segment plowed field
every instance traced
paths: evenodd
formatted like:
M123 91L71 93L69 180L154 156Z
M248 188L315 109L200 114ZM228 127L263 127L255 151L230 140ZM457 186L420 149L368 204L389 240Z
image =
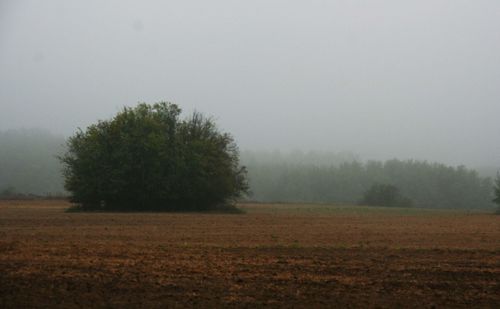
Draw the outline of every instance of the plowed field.
M109 307L115 308L138 307L150 308L181 307L375 307L482 307L500 308L500 217L484 213L312 205L241 204L246 214L145 213L65 213L69 203L62 201L0 201L0 308L44 307L48 308Z

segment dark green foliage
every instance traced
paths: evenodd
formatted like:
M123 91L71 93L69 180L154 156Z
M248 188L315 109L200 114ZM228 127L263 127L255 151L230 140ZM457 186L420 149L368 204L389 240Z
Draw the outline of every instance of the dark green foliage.
M212 120L195 113L189 118L184 120L178 119L181 111L176 105L162 102L153 105L141 104L134 108L125 108L111 120L99 122L76 134L68 140L68 151L61 159L64 165L65 187L72 195L72 200L85 210L169 211L175 210L188 211L212 210L229 205L247 191L246 170L239 166L238 150L230 135L219 132Z
M22 130L12 130L0 132L0 192L10 188L15 188L15 195L62 195L64 191L61 174L61 165L56 156L64 152L65 139L61 136L52 134L43 130L26 129Z
M365 205L375 206L398 207L411 207L413 204L411 200L401 195L400 191L396 186L388 184L374 184L363 194L363 198L360 202L360 204Z
M410 160L404 161L394 159L385 162L371 161L364 163L354 160L350 160L333 165L312 165L314 164L268 162L267 160L259 160L257 153L253 159L243 163L248 167L250 188L253 194L251 198L258 201L341 203L356 203L362 198L364 193L375 183L391 184L397 187L402 195L412 200L415 207L435 208L482 209L492 209L493 205L491 201L492 187L491 179L481 177L474 171L461 166L457 167L452 167L441 164Z
M495 180L494 193L494 197L493 202L498 205L496 212L498 214L500 214L500 172L497 172L497 176Z

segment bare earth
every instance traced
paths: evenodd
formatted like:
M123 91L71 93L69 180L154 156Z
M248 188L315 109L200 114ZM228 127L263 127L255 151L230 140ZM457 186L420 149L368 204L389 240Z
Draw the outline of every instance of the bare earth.
M48 307L111 307L115 308L134 307L158 308L173 307L382 307L479 307L500 308L500 216L452 211L413 210L315 205L241 204L247 214L95 213L64 213L69 203L62 201L0 201L0 308Z

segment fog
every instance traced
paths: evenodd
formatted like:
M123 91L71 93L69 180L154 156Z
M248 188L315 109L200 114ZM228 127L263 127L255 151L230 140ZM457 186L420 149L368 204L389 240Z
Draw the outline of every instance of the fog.
M240 148L261 151L311 150L355 153L366 159L410 158L474 166L500 166L500 20L500 1L382 1L129 1L4 1L0 2L0 130L37 127L68 136L78 128L110 117L124 106L132 106L139 102L171 101L178 104L187 112L197 110L214 117L222 129L233 134Z

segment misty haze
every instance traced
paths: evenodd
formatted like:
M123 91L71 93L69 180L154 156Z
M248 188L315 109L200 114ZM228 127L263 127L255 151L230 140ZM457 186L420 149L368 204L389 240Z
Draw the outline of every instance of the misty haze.
M132 106L139 102L172 101L190 111L195 109L216 117L220 126L234 135L241 149L351 151L366 159L422 159L453 164L500 167L499 123L496 116L500 113L500 33L500 5L495 1L415 1L411 3L396 1L361 2L295 1L216 1L208 3L189 3L178 1L142 3L89 1L69 4L64 1L3 1L0 7L0 129L25 128L45 128L57 134L70 135L79 127L84 128L99 119L108 118L123 106Z
M500 211L500 2L492 0L395 1L282 1L62 1L0 1L0 268L5 269L0 277L0 307L263 307L476 307L499 307Z

